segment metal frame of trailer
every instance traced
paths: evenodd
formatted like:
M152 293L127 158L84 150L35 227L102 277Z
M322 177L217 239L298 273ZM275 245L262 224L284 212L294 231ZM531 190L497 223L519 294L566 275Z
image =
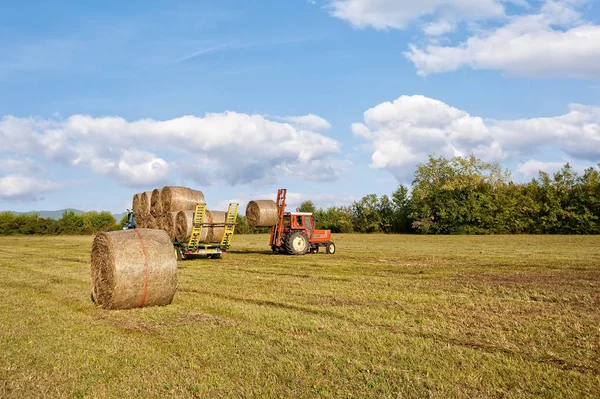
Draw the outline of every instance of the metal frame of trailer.
M181 243L176 240L173 244L176 256L178 260L186 260L192 257L200 255L206 256L210 259L218 259L229 249L235 230L239 208L239 204L230 202L224 224L205 224L204 219L206 212L206 204L199 202L196 206L193 218L193 224L191 236L187 243ZM199 243L203 228L208 226L215 227L224 227L224 232L221 241L217 243Z

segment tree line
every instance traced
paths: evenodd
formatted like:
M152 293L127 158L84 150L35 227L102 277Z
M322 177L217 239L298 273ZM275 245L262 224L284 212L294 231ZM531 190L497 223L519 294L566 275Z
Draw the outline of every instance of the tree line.
M344 233L374 233L467 234L600 234L600 166L589 168L579 175L567 162L558 172L551 175L540 171L537 177L526 183L517 183L511 180L509 171L501 168L499 164L485 162L473 156L450 159L430 156L428 162L418 165L410 190L401 185L390 197L386 195L379 197L373 194L368 195L348 206L316 209L310 200L302 204L299 210L314 212L317 227Z
M589 168L579 175L567 162L558 172L551 175L540 171L537 177L526 183L517 183L511 180L509 171L501 168L498 163L487 163L473 156L451 158L430 156L427 162L418 165L410 188L401 185L390 196L370 194L350 205L317 209L311 201L303 202L298 210L305 212L313 212L317 228L331 230L335 233L408 233L431 234L600 234L600 166ZM109 212L90 212L80 215L69 211L64 213L61 219L55 220L34 215L15 215L8 212L0 213L0 235L17 234L92 234L102 231L121 229L127 222L126 216L118 224ZM237 234L267 233L270 228L253 228L247 224L244 216L240 215L236 229Z
M127 217L124 217L118 224L111 212L95 212L95 211L78 214L72 211L65 211L60 219L45 218L41 217L37 214L14 214L10 212L0 212L0 235L57 235L61 234L74 235L87 235L105 231L120 230L127 222Z

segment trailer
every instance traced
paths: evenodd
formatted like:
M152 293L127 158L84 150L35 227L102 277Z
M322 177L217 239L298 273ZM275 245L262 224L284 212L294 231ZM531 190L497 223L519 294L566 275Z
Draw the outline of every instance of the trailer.
M199 256L205 256L211 259L219 259L221 255L229 250L234 233L238 214L239 204L233 203L229 204L224 224L205 224L204 219L206 212L206 204L202 203L198 203L194 211L192 232L188 241L183 243L176 240L173 244L176 256L178 260L185 260ZM224 232L220 242L214 243L200 243L201 234L204 227L224 227Z
M193 220L193 224L191 236L187 242L180 242L175 239L173 243L175 256L179 260L185 260L199 256L206 256L210 259L219 259L221 255L229 250L234 233L238 215L239 203L230 203L226 215L225 222L221 224L209 224L205 223L204 218L206 211L206 204L202 203L198 203L195 208ZM224 227L224 233L219 242L211 243L200 243L201 234L204 227ZM137 228L134 216L132 211L128 210L128 221L123 228L125 230Z

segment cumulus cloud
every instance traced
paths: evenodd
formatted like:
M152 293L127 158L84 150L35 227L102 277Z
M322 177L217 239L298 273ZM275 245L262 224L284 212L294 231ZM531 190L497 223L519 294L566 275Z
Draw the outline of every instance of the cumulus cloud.
M32 159L27 157L11 156L5 156L0 153L0 172L10 173L13 172L28 174L40 169L36 162Z
M300 128L305 129L320 131L327 130L332 127L328 121L321 117L317 115L312 114L308 114L303 116L291 116L280 118Z
M426 76L432 74L453 71L463 67L497 70L516 75L535 76L566 76L596 79L600 77L600 26L584 20L578 8L588 2L584 0L549 0L544 2L540 10L536 13L510 17L506 24L496 28L480 30L474 33L464 42L454 46L440 46L433 42L428 45L422 46L411 44L405 55L416 67L419 75ZM445 33L446 28L433 25L428 28L435 33Z
M379 30L392 29L404 29L413 21L426 17L434 17L438 21L433 25L428 26L432 33L440 32L440 29L448 31L453 21L478 19L504 16L504 8L501 1L497 0L423 0L419 1L407 0L336 0L330 2L330 14L347 22L358 28L372 27Z
M519 163L516 171L525 177L536 177L540 171L545 172L550 174L555 172L561 169L565 164L565 162L552 162L538 161L534 159Z
M41 194L52 191L58 188L58 184L47 180L16 174L10 174L0 178L0 200L24 200L29 201L38 199Z
M200 181L204 183L237 184L272 178L282 173L298 176L305 179L336 179L345 163L332 158L340 149L340 143L316 131L330 126L328 122L315 115L294 118L294 125L270 120L260 115L251 115L233 112L207 114L203 117L187 116L164 121L145 119L131 122L119 117L94 117L87 115L74 115L66 119L21 118L6 115L0 122L0 152L16 155L34 155L69 165L85 167L98 174L110 176L130 186L146 186L164 183L175 175ZM317 171L313 165L321 165Z
M393 102L385 102L364 112L364 123L355 123L352 127L353 133L369 142L373 149L371 167L390 170L401 182L409 182L417 164L426 161L428 156L434 154L449 157L473 154L483 159L501 161L538 153L545 150L562 151L566 156L594 163L600 161L600 108L575 104L571 105L568 113L559 116L512 120L493 120L475 116L437 100L422 96L401 96Z

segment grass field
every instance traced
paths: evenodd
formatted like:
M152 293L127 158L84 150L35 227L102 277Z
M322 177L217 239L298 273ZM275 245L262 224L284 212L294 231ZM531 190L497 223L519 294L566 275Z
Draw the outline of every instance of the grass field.
M233 251L217 261L203 259L179 263L179 288L172 306L119 311L98 310L89 300L91 237L0 237L0 398L51 397L97 398L242 397L515 397L600 397L600 237L518 236L437 236L337 235L337 255L320 254L297 257L270 254L267 250L268 236L235 236Z

